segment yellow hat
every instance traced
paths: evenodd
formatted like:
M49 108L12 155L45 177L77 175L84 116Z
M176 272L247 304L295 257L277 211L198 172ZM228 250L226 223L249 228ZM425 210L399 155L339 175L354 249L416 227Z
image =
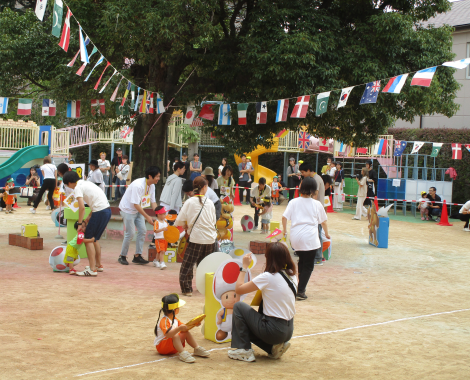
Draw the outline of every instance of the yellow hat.
M421 195L426 194L426 191L421 191Z
M185 305L187 303L183 300L179 299L177 303L169 304L167 304L168 310L174 310L181 307ZM165 304L163 301L162 304L162 308L163 308Z
M251 156L247 156L246 158L251 160Z
M299 164L303 164L304 161L303 160L299 160L298 162Z

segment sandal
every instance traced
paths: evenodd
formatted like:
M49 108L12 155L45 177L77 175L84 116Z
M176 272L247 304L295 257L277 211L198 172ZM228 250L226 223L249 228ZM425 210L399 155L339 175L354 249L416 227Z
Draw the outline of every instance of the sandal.
M426 217L426 221L429 221L430 220L429 217Z
M104 272L104 268L103 265L99 265L101 266L97 267L97 271L100 272Z
M424 221L426 219L423 217L421 217L421 220Z

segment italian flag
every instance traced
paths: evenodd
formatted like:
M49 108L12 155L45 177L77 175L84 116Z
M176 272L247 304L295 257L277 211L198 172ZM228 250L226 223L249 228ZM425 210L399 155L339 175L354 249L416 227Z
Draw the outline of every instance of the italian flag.
M18 104L18 110L17 115L31 115L32 105L32 99L19 99Z
M246 114L247 109L248 107L248 103L241 103L237 105L238 117L238 125L247 125Z

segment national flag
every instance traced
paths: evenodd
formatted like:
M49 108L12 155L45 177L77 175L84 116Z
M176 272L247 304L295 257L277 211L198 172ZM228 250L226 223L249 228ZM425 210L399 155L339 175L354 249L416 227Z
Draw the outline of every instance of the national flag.
M468 151L470 154L470 144L465 144L465 147ZM0 104L0 108L1 110L1 106Z
M305 118L307 113L310 99L309 95L305 96L302 96L298 97L292 113L290 118Z
M213 104L205 104L202 108L198 116L200 118L212 121L214 118L214 112L212 108Z
M99 107L98 114L106 115L105 114L105 100L103 99L92 99L91 102L92 111L91 109L92 115L95 115L96 113L96 112L95 108Z
M325 92L317 95L316 106L316 116L319 116L327 111L328 106L328 102L330 94L330 92Z
M128 81L128 84L124 94L123 99L122 97L121 107L125 105L124 104L127 98L129 92L131 88L131 83L132 82ZM116 88L115 93L117 90Z
M42 106L42 116L56 116L56 103L54 100L50 99L43 99Z
M367 104L375 103L377 102L377 98L380 90L380 81L374 81L366 84L366 87L360 102L360 105Z
M81 61L88 64L89 62L89 58L88 53L86 48L85 39L84 39L81 26L79 24L79 37L80 53Z
M319 150L327 152L329 149L329 141L326 139L320 138L319 141Z
M266 124L267 120L267 102L257 102L256 105L256 114L257 112L256 124Z
M420 86L429 87L436 71L437 67L432 67L422 70L418 71L413 77L411 82L411 86Z
M67 52L68 50L70 38L70 18L72 14L68 6L67 8L67 12L66 17L64 22L64 26L62 30L61 38L59 44L59 45L63 50Z
M288 130L284 129L280 131L276 136L276 137L281 138L286 137L289 132Z
M9 98L5 97L0 97L0 114L6 114L8 110L8 102Z
M115 102L118 90L122 81L124 78L122 75L121 78L112 95L110 99L113 102Z
M301 149L305 150L309 147L310 141L310 135L308 132L302 131L300 131L298 137L298 147Z
M282 99L277 101L277 107L276 118L275 122L283 122L287 121L289 103L289 99Z
M190 126L194 128L195 127L200 127L204 126L204 122L198 117L195 117L193 121Z
M411 154L414 154L418 153L418 152L424 144L424 142L415 141L413 147L412 152L411 150Z
M52 31L52 35L58 38L60 38L60 33L62 28L63 6L63 1L61 0L55 0L53 11L53 20Z
M443 143L433 143L432 151L431 156L432 157L437 157L442 147Z
M146 111L147 114L154 114L154 94L152 91L151 93L147 95L147 99L146 106L147 106Z
M187 106L187 107L185 115L184 124L191 125L195 117L195 109L194 104L191 104Z
M133 83L131 86L131 103L130 105L131 109L134 109L135 103L135 86Z
M246 114L247 113L248 103L240 103L238 104L237 105L238 121L238 125L247 125L247 121Z
M462 154L461 145L463 144L453 143L452 144L452 158L455 159L461 160L462 158Z
M18 102L18 108L17 115L31 115L32 105L32 99L19 99Z
M76 73L77 75L81 76L84 70L87 65L87 63L83 63L82 65ZM90 52L89 58L90 58L99 50L95 47L97 46L94 46L91 53ZM88 37L87 36L85 43L85 45L88 45L90 41ZM76 58L76 55L75 57L72 64L72 62L71 60L72 66Z
M349 98L349 96L354 86L351 87L343 88L339 99L337 108L340 108L345 106L346 105Z
M81 101L79 100L77 101L67 101L67 117L70 118L79 118L80 116L80 105Z
M36 5L35 12L37 16L40 21L43 21L44 14L47 6L47 0L37 0Z
M356 148L356 153L361 154L367 154L367 148L363 147L359 148Z
M458 69L463 69L467 67L470 63L470 58L467 58L456 61L445 62L441 65L443 66L452 67Z
M406 82L406 80L409 74L401 74L403 75L396 76L390 79L389 81L382 91L384 93L392 93L399 94L401 91Z
M134 111L137 112L139 104L140 99L139 95L140 91L140 87L137 87L137 92L134 105Z
M219 107L219 116L218 125L231 125L230 104L221 104Z
M101 64L104 60L104 56L102 54L101 56L92 69L84 81L87 82L93 72L97 66Z
M115 108L117 117L118 116L125 116L129 115L130 111L129 112L129 107L127 104L123 106L118 103L115 103Z
M141 101L139 109L140 114L141 113L146 113L147 103L147 92L148 91L144 90Z
M109 83L112 78L113 78L117 71L118 70L114 69L114 73L111 76L106 82L99 92L100 93L102 93L105 89Z
M386 154L388 143L386 139L380 139L378 145L377 143L374 147L374 154L377 155L386 155Z
M396 141L395 151L394 152L394 156L398 157L402 155L407 145L407 142L405 141Z
M159 94L158 92L157 95L157 96L155 108L157 114L160 114L164 112L165 111L165 107L164 107L162 99Z
M107 69L111 64L108 60L105 68L99 78L97 82L94 87L95 90L97 90L102 78L104 74Z

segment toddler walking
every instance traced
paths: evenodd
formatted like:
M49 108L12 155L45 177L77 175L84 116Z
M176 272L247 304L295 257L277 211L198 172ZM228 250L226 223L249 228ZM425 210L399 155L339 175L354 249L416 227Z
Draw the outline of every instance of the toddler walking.
M10 178L5 185L5 189L3 199L6 206L5 212L6 214L11 213L12 213L12 206L14 205L16 197L17 197L16 194L10 194L10 193L15 186L12 178Z
M164 237L164 231L168 231L168 224L166 220L167 211L164 206L158 206L155 210L155 212L157 219L154 223L154 242L157 253L156 258L154 261L154 264L157 268L164 269L167 267L164 262L164 255L167 250L168 244Z
M263 209L261 213L260 212L262 228L261 229L261 234L268 233L270 228L270 221L272 218L272 214L273 206L271 202L270 203L270 198L263 198Z
M67 244L66 251L64 259L64 263L69 267L69 275L76 275L77 271L74 268L74 262L78 257L79 253L78 251L83 243L94 243L95 239L94 238L88 239L83 238L85 235L86 225L82 225L81 232L78 232L76 236ZM78 221L76 221L74 225L75 230L78 230Z

